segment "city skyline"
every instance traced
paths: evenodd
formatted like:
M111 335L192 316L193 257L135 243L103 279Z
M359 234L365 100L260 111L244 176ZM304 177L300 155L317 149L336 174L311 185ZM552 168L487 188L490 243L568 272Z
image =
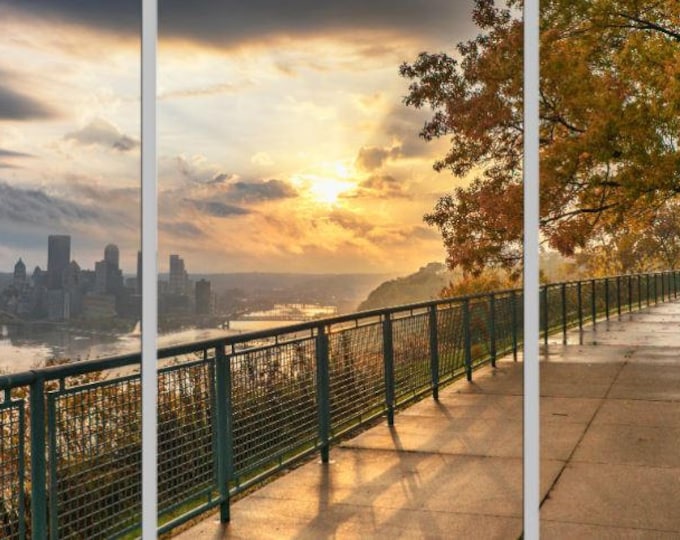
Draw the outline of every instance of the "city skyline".
M401 103L409 84L398 75L399 65L427 49L455 50L455 44L474 35L470 1L454 3L435 0L426 9L410 2L350 3L313 11L303 2L281 11L277 4L226 6L215 1L193 6L161 4L159 59L159 258L163 262L170 253L184 253L197 271L380 272L408 272L445 257L440 235L421 221L440 196L462 180L432 171L432 161L446 150L446 141L426 143L417 136L429 112L410 109ZM135 2L78 4L65 0L25 4L0 0L0 128L0 225L5 233L0 243L0 264L8 268L20 250L26 262L39 260L46 234L71 234L84 261L96 259L100 245L113 235L121 249L121 267L133 269L139 244L139 64L138 7ZM276 24L268 24L262 10L277 14Z

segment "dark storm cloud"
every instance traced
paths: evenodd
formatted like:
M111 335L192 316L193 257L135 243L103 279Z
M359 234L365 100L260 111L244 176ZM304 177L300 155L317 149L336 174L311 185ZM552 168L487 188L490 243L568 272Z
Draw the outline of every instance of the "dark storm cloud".
M237 182L229 184L226 193L229 200L233 202L248 203L297 197L298 193L292 186L280 180L274 179L265 181Z
M21 121L25 120L46 119L51 118L56 116L55 112L45 105L30 97L12 89L0 83L0 121L5 120ZM4 72L0 72L0 77L9 76Z
M64 140L73 140L83 145L99 145L112 148L121 152L125 152L139 147L140 142L122 133L112 124L105 120L97 118L93 120L87 125L80 129L65 135Z
M102 217L99 213L88 207L57 196L49 195L39 189L26 189L13 187L6 183L0 181L0 223L22 223L48 227L73 222L100 222Z
M217 201L209 201L203 200L185 199L185 201L190 203L201 212L214 217L225 218L250 214L251 211L237 206L227 204Z
M159 33L161 37L184 39L219 46L227 46L242 42L256 42L264 37L276 35L301 35L320 34L335 30L378 29L394 30L406 34L449 39L453 42L470 35L472 25L470 16L473 0L430 0L426 2L410 0L346 0L342 2L320 2L316 0L296 0L285 2L277 0L224 1L212 0L164 0L159 3ZM34 0L27 2L16 0L0 0L0 6L9 6L19 12L57 22L69 22L136 38L139 33L141 14L139 0L100 1L64 0Z

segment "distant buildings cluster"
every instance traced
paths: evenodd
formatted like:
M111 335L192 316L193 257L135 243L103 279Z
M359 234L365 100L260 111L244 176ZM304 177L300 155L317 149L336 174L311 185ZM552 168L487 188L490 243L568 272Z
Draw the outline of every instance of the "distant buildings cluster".
M141 313L142 255L138 251L136 276L125 280L120 265L119 248L112 243L105 247L103 260L95 262L94 270L82 269L76 261L71 259L71 237L67 235L49 235L48 240L48 258L46 271L36 266L30 277L21 257L15 265L12 281L0 294L0 310L9 315L24 319L59 321L79 318L88 319L102 319L116 316L129 319L139 319ZM163 315L212 314L214 302L209 281L201 280L194 285L190 280L182 258L173 254L170 258L170 268L169 281L158 281L159 310Z

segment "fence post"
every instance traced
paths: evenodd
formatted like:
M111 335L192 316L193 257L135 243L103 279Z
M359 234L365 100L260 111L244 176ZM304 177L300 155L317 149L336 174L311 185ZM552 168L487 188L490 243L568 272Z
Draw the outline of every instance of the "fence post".
M431 305L429 308L429 340L431 368L432 387L433 399L438 400L439 372L439 361L438 338L437 305Z
M677 290L678 292L677 283L677 271L673 271L673 282L674 298L677 299Z
M596 330L596 318L597 314L596 305L596 283L595 279L591 279L591 313L593 325L593 330Z
M658 275L656 272L654 275L654 279L653 283L654 287L654 305L658 304L658 284L657 286L658 279Z
M45 382L43 377L38 377L30 386L30 421L31 443L31 537L37 539L47 539L46 464L45 409Z
M395 388L394 387L394 361L393 338L391 314L389 312L384 314L383 327L383 340L384 362L385 392L385 399L387 410L387 415L388 425L393 427L394 423Z
M544 345L548 345L549 316L548 303L548 289L549 285L547 284L543 286L544 308L543 318L544 330Z
M617 311L617 315L620 319L621 315L621 309L620 280L620 276L616 276L616 291Z
M563 340L563 344L567 344L567 317L566 294L566 283L562 283L561 288L562 318L562 326Z
M661 298L662 302L666 302L665 295L665 275L663 272L660 274L661 288Z
M605 277L605 302L606 320L609 320L609 279Z
M518 349L518 325L517 308L517 304L516 291L512 289L511 294L511 305L512 339L512 343L513 357L514 361L517 361Z
M637 276L638 302L638 310L642 310L642 297L641 280L641 276L639 273Z
M632 276L628 274L627 278L628 290L628 310L630 314L632 311L632 305L633 301L632 294Z
M317 381L317 392L319 423L319 436L321 445L320 452L323 463L329 463L330 419L330 388L329 365L329 340L323 324L317 328L316 345Z
M493 292L491 292L489 298L489 321L488 319L489 327L490 353L490 359L492 367L496 368L496 326L495 303L495 296Z
M463 302L463 315L464 337L464 355L466 374L467 381L472 381L472 365L471 342L470 315L469 299L465 298Z
M583 324L582 305L582 282L579 280L577 283L577 299L578 319L578 323L579 331L582 331Z
M220 522L225 523L230 520L230 501L229 482L232 476L233 460L232 417L231 388L231 366L225 352L225 345L223 341L215 347L215 370L217 441L217 473L218 487L221 501L220 506Z

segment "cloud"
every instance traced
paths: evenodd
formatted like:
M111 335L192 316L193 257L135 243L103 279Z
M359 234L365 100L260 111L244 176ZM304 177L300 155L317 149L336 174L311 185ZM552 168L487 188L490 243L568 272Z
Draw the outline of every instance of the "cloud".
M191 239L196 239L204 237L205 235L204 231L194 224L186 221L161 221L158 226L161 233L165 233L173 237L179 237Z
M401 146L394 146L390 148L376 147L364 147L362 146L359 151L355 162L356 166L366 171L371 172L378 168L380 168L388 158L398 158L401 154Z
M368 234L374 227L374 225L354 212L347 210L336 208L329 213L328 217L328 221L346 230L351 231L361 236Z
M160 161L162 166L167 164L172 170L162 167L168 171L161 174L161 177L173 175L178 171L182 180L190 184L205 185L216 185L225 183L235 175L221 171L218 165L208 163L207 159L201 155L195 155L189 158L183 155L180 155L175 157L170 164L165 160Z
M298 192L291 185L283 181L275 179L264 181L240 181L228 184L225 193L227 198L233 202L246 203L250 203L298 197Z
M424 109L416 109L399 104L392 107L385 116L378 131L394 139L399 146L400 157L416 157L427 156L431 150L425 141L418 136L424 124L432 117L431 111Z
M48 119L56 117L55 111L33 98L18 92L4 85L0 84L0 121L5 120L20 121L42 119ZM8 76L7 73L0 71L0 77L4 78Z
M404 183L391 175L372 175L358 183L357 188L350 192L340 195L341 198L351 199L356 198L389 199L403 198L408 199L412 196L405 190Z
M0 148L0 157L33 157L33 155L31 154L13 151L8 150Z
M124 134L115 126L106 120L100 118L96 118L79 130L69 133L64 136L64 140L72 140L80 144L88 146L93 145L98 145L115 149L121 152L126 152L139 147L140 142Z
M61 197L48 195L44 191L36 189L27 189L13 187L6 183L0 181L0 223L20 223L47 226L61 225L71 222L94 222L101 218L99 214L92 209Z
M274 0L252 0L248 2L225 2L213 0L168 0L159 3L159 35L166 39L186 40L217 46L228 46L245 42L255 43L274 36L326 35L330 32L366 30L371 31L382 30L429 38L435 36L453 41L455 37L464 33L467 39L474 27L470 16L474 0L430 0L425 4L408 0L351 0L319 4L317 0L296 0L289 2ZM29 2L17 2L10 0L0 0L0 7L7 7L7 12L34 15L48 21L72 23L137 39L141 17L139 0L120 0L116 2L83 2L79 0L33 0Z
M252 164L259 166L269 166L275 164L271 157L267 152L258 152L252 156L250 160Z
M20 152L12 151L0 148L0 158L9 158L26 157L30 158L35 156L29 154ZM19 168L18 166L5 161L6 162L0 161L0 169L10 169Z
M237 92L249 87L253 84L251 81L246 81L238 84L228 83L215 84L203 87L192 87L166 92L159 95L159 99L185 98L198 97L231 93Z
M252 211L240 207L227 204L218 201L204 200L184 199L201 212L214 217L225 218L250 214Z

